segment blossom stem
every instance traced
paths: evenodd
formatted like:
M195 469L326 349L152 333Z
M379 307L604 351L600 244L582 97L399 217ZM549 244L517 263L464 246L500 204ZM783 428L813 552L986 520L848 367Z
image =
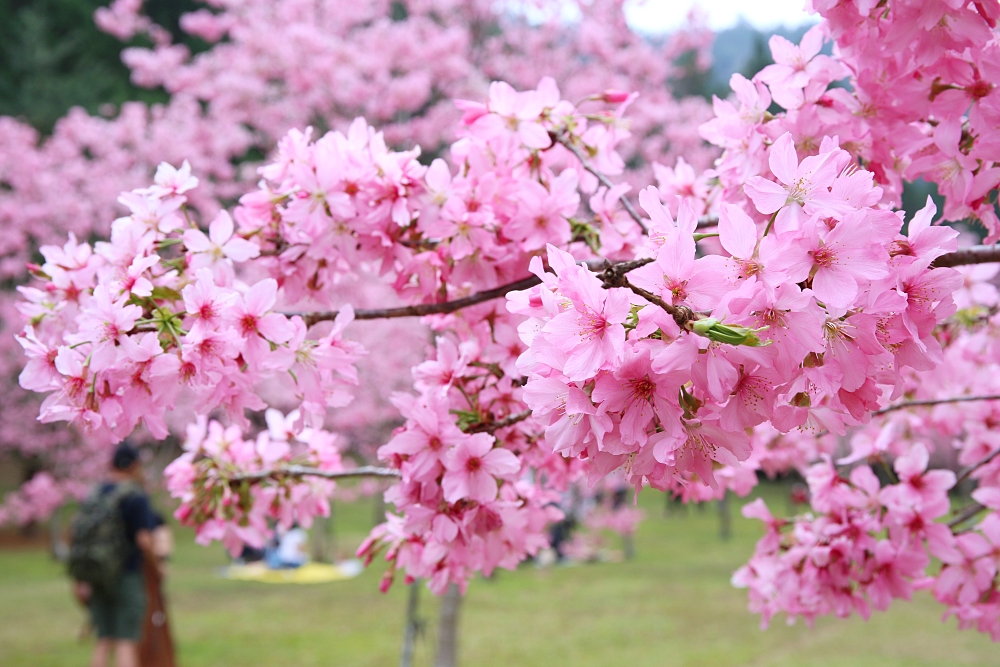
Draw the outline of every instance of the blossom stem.
M555 136L555 141L567 148L580 162L583 168L596 177L601 184L611 190L614 186L609 178L590 164L580 149L572 143L565 132L561 132ZM642 230L643 234L648 234L648 229L641 217L623 193L618 197L626 211Z
M553 136L555 141L570 150L580 162L584 169L596 177L601 184L609 189L614 188L614 183L604 174L590 164L580 149L572 143L567 133L563 132ZM643 234L648 234L648 229L642 218L626 196L623 194L618 197L627 212L642 230ZM697 228L704 228L718 226L718 216L702 216L698 221Z
M912 407L920 407L954 403L978 401L1000 400L1000 395L985 395L983 396L964 396L939 399L934 399L910 401L900 403L886 407L872 413L874 417L880 415L897 410Z
M768 235L768 234L772 228L777 216L778 212L779 211L775 211L770 217L763 233L762 238Z

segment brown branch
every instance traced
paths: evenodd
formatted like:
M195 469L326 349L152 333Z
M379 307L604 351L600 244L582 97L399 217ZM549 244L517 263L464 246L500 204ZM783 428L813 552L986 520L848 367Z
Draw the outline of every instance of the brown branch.
M291 465L285 467L248 473L244 473L226 477L220 477L221 481L235 482L246 481L257 481L272 478L312 476L327 479L342 479L362 477L376 477L391 478L400 476L400 472L394 469L366 466L340 471L329 471L305 466Z
M971 465L960 471L955 484L956 487L970 476L974 472L981 467L989 463L997 457L1000 453L1000 448L978 462Z
M1000 400L1000 395L986 395L984 396L968 396L954 397L942 399L934 399L910 401L888 406L872 413L875 416L901 409L912 407L934 406L936 405L966 402L996 400Z
M535 276L525 278L488 290L450 301L384 309L355 309L355 320L365 320L408 317L419 317L436 314L445 314L467 307L505 296L508 292L523 290L540 284L541 280ZM340 311L326 311L328 312L283 313L290 317L298 315L302 317L307 326L311 326L319 322L335 320ZM590 260L585 263L588 269L596 271L608 265L607 260ZM654 260L649 259L620 263L625 266L635 264L632 269Z
M997 245L972 247L963 249L940 256L930 265L934 268L986 263L1000 262L1000 244Z
M551 134L555 141L567 148L580 162L584 169L596 177L601 184L611 190L615 185L609 178L590 164L580 149L571 143L566 134L562 132L558 134ZM623 194L618 197L620 201L627 212L642 230L643 234L648 234L648 229L643 220L626 196Z
M478 433L482 432L489 433L493 433L498 430L505 428L525 420L531 416L532 411L530 409L517 413L513 414L503 419L493 422L474 425L467 429L466 433Z
M963 510L946 524L949 528L953 528L975 516L986 508L982 505L978 503L974 503Z
M504 296L509 292L523 290L540 284L541 280L536 275L526 278L488 290L450 301L428 304L420 304L396 308L380 309L361 309L355 310L355 319L362 320L407 317L420 317L430 315L448 313ZM307 326L311 326L319 322L335 320L340 311L330 312L314 312L300 314Z
M675 306L668 303L660 297L640 287L634 285L629 282L625 274L633 270L655 261L652 257L638 260L613 264L605 261L605 269L600 275L604 288L625 288L642 297L651 303L658 306L671 315L682 330L686 329L686 324L699 318L690 308L684 306Z

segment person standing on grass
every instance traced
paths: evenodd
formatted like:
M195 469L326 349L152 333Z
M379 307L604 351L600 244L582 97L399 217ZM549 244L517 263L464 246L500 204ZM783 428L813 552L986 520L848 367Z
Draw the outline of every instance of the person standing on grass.
M91 667L105 667L113 650L117 667L139 667L138 649L147 604L143 571L143 559L158 564L153 548L152 532L155 522L148 498L141 488L142 473L137 450L124 442L114 452L107 480L97 485L82 506L73 524L73 540L70 551L69 572L74 581L74 592L77 599L89 609L91 623L98 639L92 655Z

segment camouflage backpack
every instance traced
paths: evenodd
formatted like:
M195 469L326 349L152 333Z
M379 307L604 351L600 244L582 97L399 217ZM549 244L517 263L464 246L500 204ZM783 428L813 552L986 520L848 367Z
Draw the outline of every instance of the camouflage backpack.
M81 505L71 524L71 543L68 561L68 573L73 579L90 584L95 590L107 593L114 593L125 562L132 550L126 534L124 520L121 509L121 502L126 496L139 491L137 486L129 482L117 483L109 492L103 493L99 484Z

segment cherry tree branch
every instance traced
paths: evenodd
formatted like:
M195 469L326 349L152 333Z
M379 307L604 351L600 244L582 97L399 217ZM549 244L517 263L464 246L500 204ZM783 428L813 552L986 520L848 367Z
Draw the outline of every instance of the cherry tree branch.
M245 481L257 481L271 478L290 477L301 477L308 476L329 479L343 479L363 477L374 477L391 478L400 477L400 472L394 469L369 466L364 466L347 470L333 471L304 466L292 465L284 467L247 473L243 473L226 477L221 477L220 481L236 482Z
M355 320L366 320L406 317L419 317L437 314L445 314L504 296L510 292L527 289L542 282L535 275L451 301L382 309L355 309ZM677 319L680 312L680 325L696 318L693 313L685 314L688 308L671 306L655 296L630 284L623 278L617 277L654 260L644 259L610 265L615 273L609 275L606 260L602 279L609 285L607 276L615 280L624 280L623 284L612 284L612 286L628 288L671 313ZM953 266L1000 261L1000 245L995 246L971 248L944 255L935 260L934 266ZM299 313L308 327L320 322L334 320L340 311L315 312ZM879 414L918 403L891 406L873 414ZM956 400L979 400L1000 399L1000 397L965 397ZM598 270L600 265L594 260L587 264L593 270ZM286 313L290 316L297 313Z
M1000 395L986 395L982 396L964 396L939 399L933 399L909 401L888 406L872 413L874 417L880 415L897 410L912 407L920 407L965 402L996 400L1000 400Z
M1000 453L1000 448L978 462L971 465L960 471L955 483L955 487L964 481L974 472L978 469L994 460Z
M996 262L1000 262L1000 244L997 245L981 246L966 248L940 256L932 263L932 267L952 267L956 266Z
M688 322L698 319L697 315L689 308L685 306L673 306L658 296L640 287L634 285L629 282L625 274L633 270L655 261L652 257L628 262L613 264L606 262L604 271L599 275L605 288L619 287L628 289L655 305L661 308L673 317L678 326L683 330Z
M464 308L505 296L508 292L523 290L540 284L541 280L534 275L526 278L488 290L450 301L428 304L420 304L396 308L378 309L361 309L355 310L355 319L364 320L407 317L420 317L429 315L449 313ZM313 312L300 314L308 327L322 321L333 321L340 311L329 312Z
M981 503L974 503L963 510L946 524L949 528L953 528L975 516L986 508Z
M542 283L538 276L530 276L526 278L450 301L383 309L358 309L354 311L356 320L365 320L408 317L419 317L437 314L445 314L504 296L510 292L524 290ZM285 313L289 317L297 315L302 317L307 326L311 326L319 322L335 320L340 311L321 311L323 312ZM653 259L645 259L611 265L613 269L619 266L628 268L615 269L623 273L650 262ZM601 266L608 267L608 260L591 260L586 265L592 270L598 270Z
M482 432L489 433L493 433L498 430L505 428L525 420L531 416L532 412L529 408L526 410L513 414L503 419L493 422L481 424L477 424L467 429L466 433L478 433Z

